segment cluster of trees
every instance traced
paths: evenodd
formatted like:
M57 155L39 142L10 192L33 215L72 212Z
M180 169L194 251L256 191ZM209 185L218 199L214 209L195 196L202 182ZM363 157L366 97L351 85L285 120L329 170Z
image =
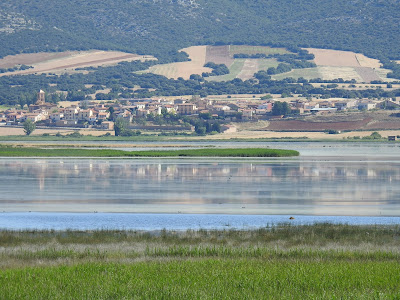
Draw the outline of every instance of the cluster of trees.
M139 131L134 131L130 129L129 128L129 122L122 118L117 118L114 123L114 130L115 136L136 136L141 134L141 132Z
M157 125L179 125L183 124L184 125L188 125L188 123L184 121L183 120L181 115L177 114L174 112L168 112L167 109L163 108L160 115L148 114L145 118L144 116L145 121L149 121ZM139 120L135 122L140 122L140 120Z
M291 109L288 104L289 103L285 102L275 101L272 110L271 114L275 116L282 115L288 115L291 113Z
M202 77L217 76L228 74L230 73L229 68L224 64L218 64L211 62L209 62L204 65L204 67L212 68L212 72L204 72L202 73Z
M191 115L189 116L177 114L174 112L169 112L163 108L160 115L149 114L145 116L141 117L135 117L132 122L135 124L145 125L149 123L157 125L181 125L185 127L192 125L195 129L195 133L199 135L203 135L215 132L217 133L221 132L221 125L224 121L223 119L219 119L214 117L209 113L204 113L197 115ZM114 125L115 136L130 136L139 135L142 133L139 131L129 130L129 123L125 119L121 118L116 118Z
M24 70L29 69L34 67L30 66L28 66L23 64L21 65L17 65L13 67L7 68L0 68L0 73L13 72L21 70Z
M232 55L235 58L242 58L259 59L266 58L264 59L271 58L275 58L279 61L281 62L302 61L307 61L312 60L315 58L314 54L308 52L307 50L296 47L287 47L290 52L292 52L293 53L280 54L274 53L276 54L255 53L257 54L245 54L241 53Z
M387 60L384 60L383 63L383 68L389 69L393 72L388 73L387 76L389 78L393 78L400 79L400 64L396 62Z

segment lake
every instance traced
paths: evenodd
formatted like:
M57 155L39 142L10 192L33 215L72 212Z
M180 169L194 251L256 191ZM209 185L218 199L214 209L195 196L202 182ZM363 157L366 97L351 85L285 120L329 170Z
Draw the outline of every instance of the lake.
M124 224L130 228L160 229L177 222L191 228L188 224L219 227L230 226L235 228L260 226L260 224L283 222L293 215L297 223L307 217L307 222L325 220L347 222L396 222L400 213L400 152L397 144L353 143L246 143L253 147L267 147L300 150L301 157L282 159L248 158L226 159L207 158L197 159L190 158L170 159L44 159L0 158L0 228L15 225L17 229L26 226L59 228L68 224L71 228L77 224L98 224L98 228L110 226L120 228L121 224L116 221L111 222L110 218L118 219L126 215ZM206 143L215 147L228 146L245 147L239 143ZM189 144L194 147L204 146L202 143ZM154 224L147 228L143 223ZM54 218L60 221L54 225ZM125 220L138 220L133 223ZM150 142L147 148L153 148ZM357 216L364 217L353 220Z

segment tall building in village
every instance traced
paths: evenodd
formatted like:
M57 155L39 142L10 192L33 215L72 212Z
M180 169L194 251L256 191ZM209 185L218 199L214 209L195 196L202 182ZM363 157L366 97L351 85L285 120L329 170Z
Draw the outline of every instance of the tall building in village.
M29 112L44 111L42 110L49 111L57 107L57 105L52 103L46 103L45 100L45 92L42 90L40 90L37 94L37 99L35 103L36 104L29 105Z
M40 90L37 94L37 98L36 105L41 105L45 103L45 92L42 90Z

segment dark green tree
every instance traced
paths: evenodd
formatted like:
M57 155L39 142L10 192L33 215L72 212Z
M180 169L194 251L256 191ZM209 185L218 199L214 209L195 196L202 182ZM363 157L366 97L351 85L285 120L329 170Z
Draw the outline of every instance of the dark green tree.
M34 122L29 119L28 119L24 122L23 127L24 125L24 130L25 134L29 136L36 128L36 126Z
M128 123L125 119L121 118L117 118L115 121L114 126L115 136L123 136L128 127Z

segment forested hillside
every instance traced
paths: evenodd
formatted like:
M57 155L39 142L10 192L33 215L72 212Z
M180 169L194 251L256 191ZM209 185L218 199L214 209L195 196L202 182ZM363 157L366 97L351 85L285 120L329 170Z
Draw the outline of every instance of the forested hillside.
M203 0L58 0L2 0L0 4L0 56L25 52L101 49L123 50L140 54L152 54L164 61L186 59L177 55L177 50L187 46L203 44L240 44L297 46L352 50L377 58L400 59L400 52L398 48L400 36L400 4L398 0L322 0L318 1L300 0L255 0L251 1L231 0L208 1Z

